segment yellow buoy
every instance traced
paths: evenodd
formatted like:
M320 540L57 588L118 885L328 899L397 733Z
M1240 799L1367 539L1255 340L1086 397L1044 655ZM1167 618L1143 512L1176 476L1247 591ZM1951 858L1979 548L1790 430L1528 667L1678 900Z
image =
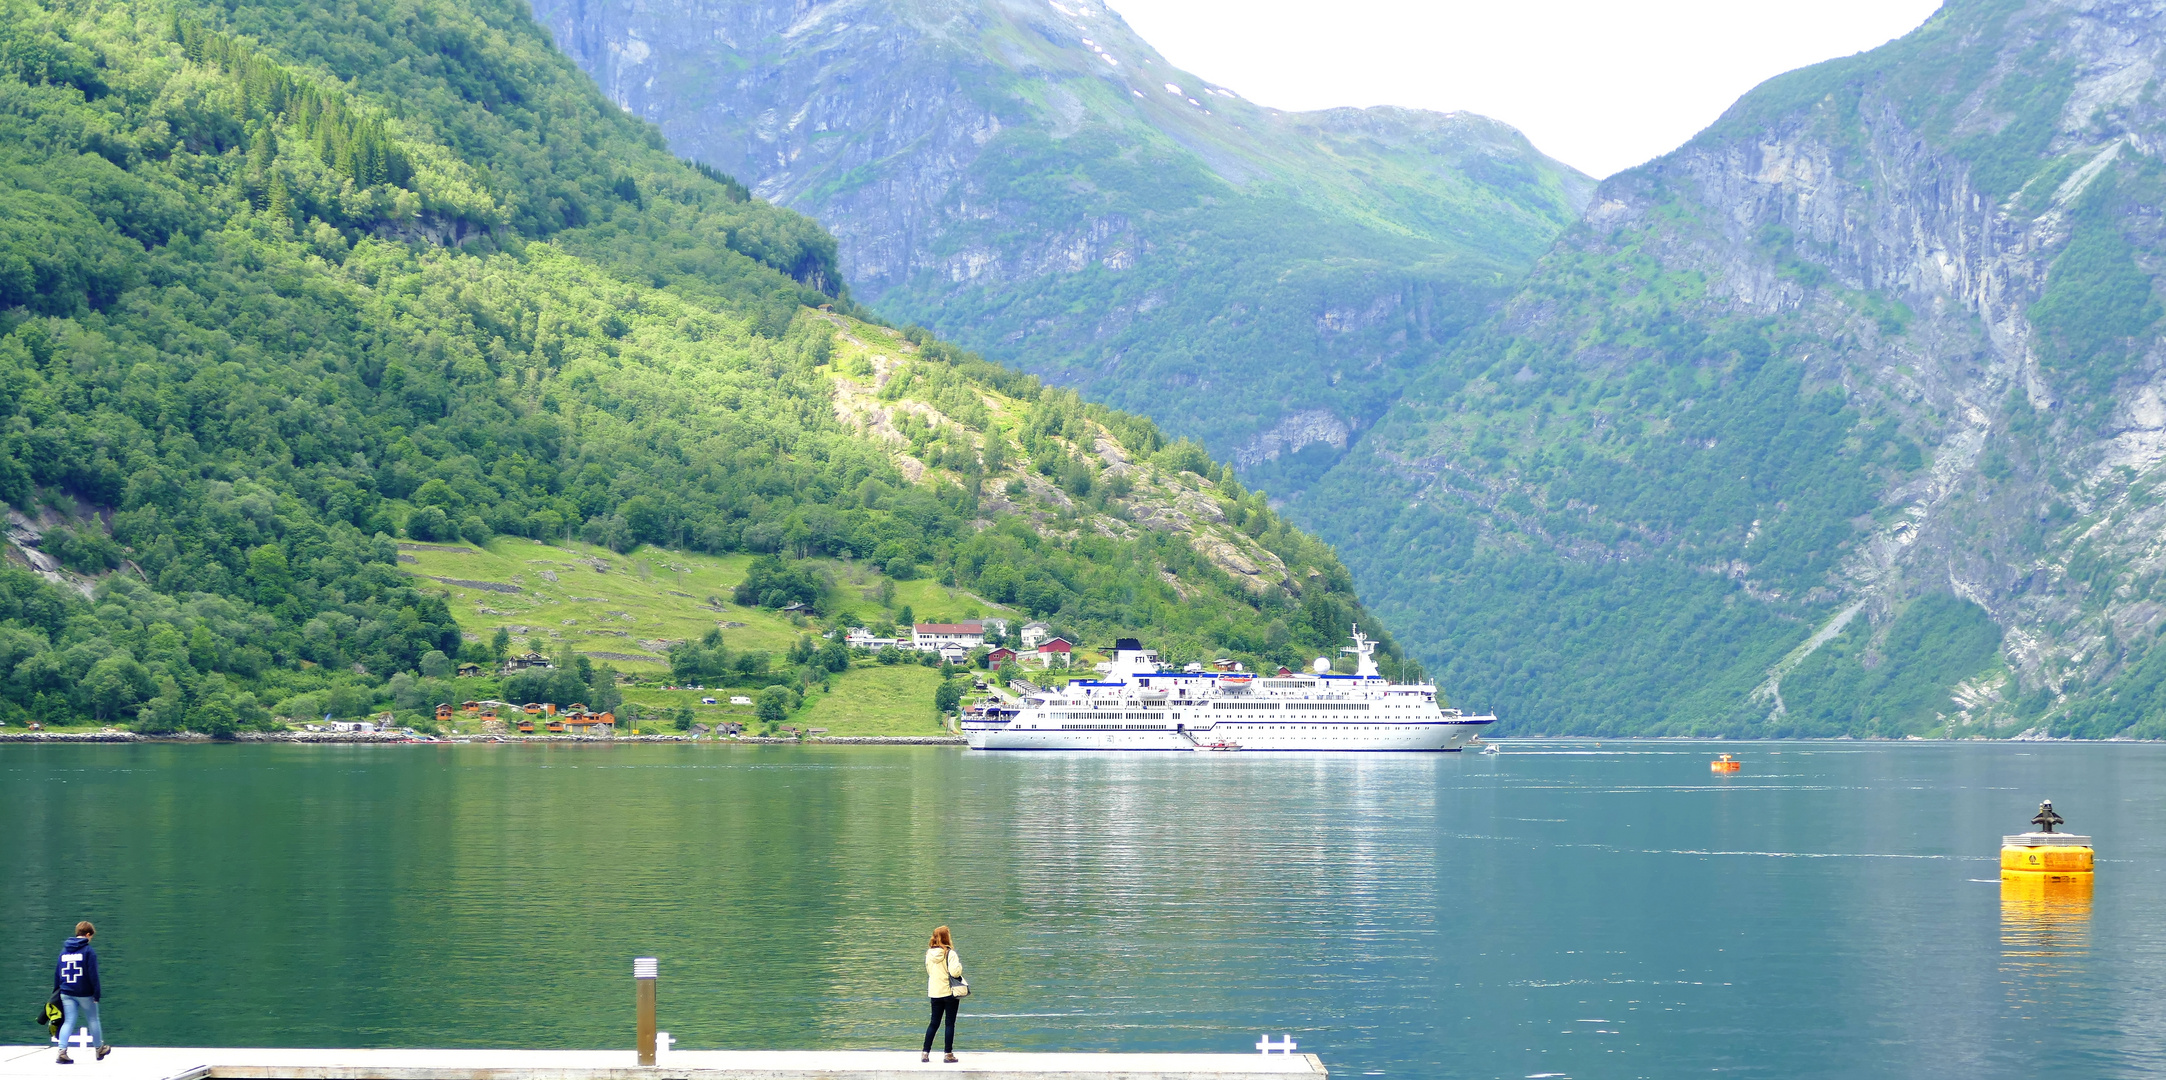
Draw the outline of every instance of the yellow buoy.
M1732 755L1723 754L1710 763L1711 771L1717 773L1734 773L1741 770L1741 762L1735 759Z
M2095 852L2089 836L2056 832L2054 826L2065 823L2047 800L2041 804L2039 812L2031 821L2038 827L2035 831L2004 836L2001 852L2001 872L2004 879L2039 877L2051 880L2090 880L2094 872Z

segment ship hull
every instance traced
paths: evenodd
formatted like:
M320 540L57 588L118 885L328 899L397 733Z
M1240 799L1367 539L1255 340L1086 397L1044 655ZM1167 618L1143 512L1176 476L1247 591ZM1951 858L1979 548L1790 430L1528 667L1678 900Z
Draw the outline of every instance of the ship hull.
M1301 724L1224 722L1200 729L1170 728L1155 730L1068 730L1000 724L963 724L963 735L973 750L1023 750L1181 752L1226 750L1276 752L1458 752L1494 719L1486 716L1422 722L1378 724Z

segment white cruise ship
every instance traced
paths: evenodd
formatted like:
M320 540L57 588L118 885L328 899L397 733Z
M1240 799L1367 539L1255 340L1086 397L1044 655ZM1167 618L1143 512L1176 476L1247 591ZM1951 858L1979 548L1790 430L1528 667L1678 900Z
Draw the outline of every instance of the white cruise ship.
M962 731L970 747L981 750L1322 751L1458 751L1496 718L1438 708L1434 684L1393 684L1379 675L1373 656L1375 645L1355 629L1348 652L1359 658L1355 675L1318 673L1271 676L1242 672L1162 671L1155 653L1133 639L1119 639L1107 679L1071 681L1067 687L1028 694L1018 709L995 709L962 720ZM1319 657L1318 669L1330 666Z

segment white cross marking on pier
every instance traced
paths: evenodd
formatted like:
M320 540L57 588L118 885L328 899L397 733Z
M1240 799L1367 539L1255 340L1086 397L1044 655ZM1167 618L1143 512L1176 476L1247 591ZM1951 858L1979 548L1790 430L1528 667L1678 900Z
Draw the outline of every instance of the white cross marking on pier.
M88 1033L87 1026L79 1029L77 1035L69 1036L66 1041L80 1049L89 1049L94 1045L94 1041Z
M1293 1052L1297 1045L1288 1035L1281 1033L1280 1042L1273 1043L1268 1034L1262 1036L1256 1047L1260 1053L1267 1055L1275 1052L1289 1054Z

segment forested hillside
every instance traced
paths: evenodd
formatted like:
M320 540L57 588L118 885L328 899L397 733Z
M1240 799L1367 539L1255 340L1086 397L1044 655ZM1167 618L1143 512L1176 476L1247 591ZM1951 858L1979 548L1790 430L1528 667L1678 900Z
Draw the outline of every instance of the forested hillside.
M1310 481L1389 405L1407 379L1502 296L1582 207L1592 182L1535 150L1515 129L1481 116L1386 108L1280 113L1173 66L1098 0L848 0L838 3L535 0L538 17L620 105L659 124L677 151L743 177L757 192L816 217L841 239L840 262L867 304L1117 407L1145 414L1235 463L1249 481L1281 495Z
M2153 9L2034 0L1954 0L1914 33L1876 51L1794 72L1759 87L1682 150L1602 183L1589 210L1498 313L1431 369L1351 457L1292 513L1341 547L1370 597L1444 681L1521 732L2166 736L2166 650L2160 650L2166 355L2159 333L2166 111L2154 73L2166 64L2166 18Z
M759 555L747 604L826 603L825 562L870 558L892 579L933 578L1093 634L1141 633L1190 658L1209 652L1296 663L1365 618L1331 550L1293 530L1191 443L1167 441L1150 422L1085 404L919 334L908 341L853 318L828 234L717 173L672 158L655 130L615 109L514 3L188 4L0 0L0 492L13 509L0 588L0 721L90 716L153 731L265 725L286 700L360 711L391 697L391 679L489 653L435 583L402 572L396 541L486 543L498 536Z

